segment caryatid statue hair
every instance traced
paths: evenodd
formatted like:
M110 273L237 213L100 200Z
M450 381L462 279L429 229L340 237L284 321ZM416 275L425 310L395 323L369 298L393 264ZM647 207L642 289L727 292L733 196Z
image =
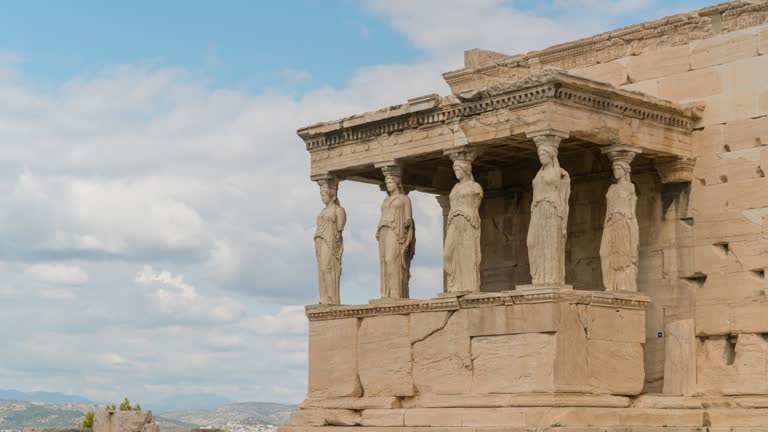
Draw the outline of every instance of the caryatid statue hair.
M444 266L446 277L446 292L459 292L480 291L480 275L481 253L480 243L481 235L481 223L479 210L483 197L483 191L480 185L474 181L472 173L472 162L475 157L475 153L470 151L461 151L450 155L453 161L453 167L455 175L459 182L454 186L449 196L450 208L447 218L444 248Z
M385 177L385 184L388 195L382 204L381 219L377 228L376 237L379 245L381 298L409 298L410 265L415 252L415 229L410 198L406 195L402 185L402 170L399 165L383 166L382 171Z
M346 221L345 209L340 206L337 194L338 190L338 180L334 177L329 175L318 180L322 200L325 207L318 216L316 232L314 236L318 268L320 296L320 304L340 304L340 287L341 267L343 251L343 239L342 234Z
M567 226L569 210L570 182L569 174L561 168L558 159L558 148L561 138L556 135L543 135L534 137L538 156L542 165L533 181L533 195L531 207L531 217L527 240L532 285L554 285L563 286L565 279L565 248L567 236Z
M604 149L612 163L612 171L616 182L609 187L606 198L607 209L600 249L601 265L604 287L606 291L637 291L638 252L639 246L639 230L636 212L637 197L635 186L630 179L631 168L630 164L640 149L623 146L612 146Z

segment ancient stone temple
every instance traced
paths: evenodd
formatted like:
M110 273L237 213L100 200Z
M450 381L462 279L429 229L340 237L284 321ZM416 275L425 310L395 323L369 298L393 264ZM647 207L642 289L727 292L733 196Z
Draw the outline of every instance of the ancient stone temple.
M768 430L768 304L765 271L768 266L768 42L768 1L736 1L617 30L520 56L474 49L466 52L464 68L443 74L453 94L417 96L399 105L298 130L311 156L311 178L319 184L325 207L316 222L319 304L306 307L309 324L309 395L283 431L532 431L558 427L573 431ZM344 180L382 185L382 221L370 231L379 241L381 296L364 305L343 305L343 232L346 221L355 219L355 208L342 208L337 185ZM431 299L409 299L408 280L418 231L407 192L414 190L434 194L444 211L444 282Z

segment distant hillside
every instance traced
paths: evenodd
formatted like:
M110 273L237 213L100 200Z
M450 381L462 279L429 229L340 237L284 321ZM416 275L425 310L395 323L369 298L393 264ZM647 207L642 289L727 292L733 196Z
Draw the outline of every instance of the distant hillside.
M26 401L29 402L40 402L48 404L78 404L97 405L97 403L81 396L52 392L25 392L9 389L0 389L0 400Z
M91 410L95 407L87 405L49 405L45 404L19 401L0 401L0 430L21 430L25 427L73 427L81 422L85 412Z
M163 417L199 425L203 427L210 426L224 426L229 422L234 422L246 425L257 425L261 424L276 425L283 424L288 418L290 414L298 406L292 405L262 402L245 402L232 404L209 410L192 410L164 413Z
M162 427L167 429L180 428L186 429L211 426L220 427L232 423L250 426L265 425L281 425L287 420L290 414L297 406L284 404L261 402L246 402L231 404L208 410L188 410L172 412L156 415L157 422ZM0 430L20 431L25 427L36 427L40 428L51 427L73 427L79 424L87 412L94 411L98 408L95 404L87 403L48 404L39 402L0 400ZM85 399L74 397L78 400Z

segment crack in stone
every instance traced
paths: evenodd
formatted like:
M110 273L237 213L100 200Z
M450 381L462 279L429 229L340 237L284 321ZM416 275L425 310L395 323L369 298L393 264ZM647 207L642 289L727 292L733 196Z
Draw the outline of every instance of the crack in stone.
M444 329L447 325L450 319L456 311L447 311L446 317L442 325L424 336L411 342L411 346L412 346L427 339L436 333Z

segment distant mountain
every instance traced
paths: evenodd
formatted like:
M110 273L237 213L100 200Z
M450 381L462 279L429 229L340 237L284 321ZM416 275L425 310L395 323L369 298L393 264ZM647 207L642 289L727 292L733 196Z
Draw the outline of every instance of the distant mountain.
M81 396L52 392L23 392L16 390L4 390L0 389L0 400L8 400L34 402L40 402L50 404L80 404L97 405L97 403Z
M196 394L179 395L155 401L148 401L141 405L150 410L157 414L172 412L198 410L209 410L235 403L233 399L213 394L202 393Z
M222 427L231 422L247 425L281 425L287 420L291 412L297 409L296 405L261 402L246 402L232 404L209 410L192 410L164 413L163 417L207 427L207 426Z

